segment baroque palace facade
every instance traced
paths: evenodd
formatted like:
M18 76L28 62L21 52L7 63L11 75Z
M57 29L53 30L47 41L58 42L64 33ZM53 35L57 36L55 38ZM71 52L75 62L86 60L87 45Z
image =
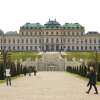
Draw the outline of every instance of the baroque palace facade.
M14 51L51 51L49 52L56 51L96 51L96 50L100 51L100 34L97 32L93 31L86 33L85 32L85 28L81 25L78 23L66 23L63 25L56 21L56 19L54 20L49 20L46 24L42 25L39 23L27 23L20 27L19 33L10 31L4 34L2 30L0 30L0 50L3 49Z

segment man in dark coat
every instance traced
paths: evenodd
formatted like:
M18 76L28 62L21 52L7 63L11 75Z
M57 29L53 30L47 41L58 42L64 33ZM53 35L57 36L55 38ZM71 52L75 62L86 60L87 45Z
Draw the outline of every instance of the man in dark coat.
M85 93L89 94L89 93L92 88L92 85L94 87L95 91L94 95L95 94L98 94L98 91L96 85L96 73L93 67L90 67L90 72L88 73L89 81L87 85L88 86L90 86L87 92Z

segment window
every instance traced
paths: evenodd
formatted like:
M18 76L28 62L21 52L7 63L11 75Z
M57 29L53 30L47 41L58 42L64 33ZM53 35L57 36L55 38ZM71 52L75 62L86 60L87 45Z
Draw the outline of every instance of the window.
M56 40L56 43L59 43L58 37Z
M92 49L91 45L90 47L89 47L91 51Z
M28 50L28 46L26 46L26 50Z
M6 43L6 39L4 39L4 43Z
M24 47L22 45L22 50L24 50Z
M77 45L76 49L79 50L79 47Z
M77 43L78 45L79 41L77 38Z
M91 38L90 40L89 40L91 44L92 42Z
M87 46L85 46L85 50L87 50Z
M37 50L37 46L35 46L35 50Z
M18 38L17 43L19 43L19 39Z
M72 46L72 50L74 50L74 46Z
M41 32L39 32L39 35L41 35Z
M46 35L48 35L48 32L46 32Z
M35 32L35 35L37 35L37 32Z
M18 51L19 50L19 46L17 46Z
M11 43L11 40L9 38L8 42Z
M74 36L74 32L72 32L72 36Z
M15 44L15 39L13 39L13 43Z
M96 50L96 46L94 46L94 50Z
M39 43L41 43L41 39L39 39Z
M13 46L13 50L15 50L15 46Z
M30 46L30 50L32 50L32 46Z
M8 47L10 51L11 49L10 45L9 47Z
M81 46L81 50L83 50L83 46Z
M68 36L70 36L70 32L68 32Z
M23 44L24 42L23 38L22 40L21 40Z
M56 35L58 35L58 32L56 32Z
M28 39L26 39L26 43L28 43Z
M33 42L31 38L30 41L31 44Z
M77 37L79 35L78 31L77 33Z
M32 32L30 32L31 37L32 36Z
M52 39L54 38L51 38L51 42L52 44L54 40Z
M83 40L81 40L81 44L83 44Z
M85 43L87 43L87 39L85 39Z
M51 35L53 35L53 32L51 32Z
M70 39L68 39L68 44L70 41Z
M70 50L70 46L68 46L68 50Z
M28 35L28 32L26 32L26 35Z
M37 39L35 39L35 43L37 43Z
M23 31L22 34L23 35L24 35Z
M72 39L72 43L74 43L74 39Z
M96 43L96 40L94 40L94 43Z
M49 41L47 37L46 41L48 44Z

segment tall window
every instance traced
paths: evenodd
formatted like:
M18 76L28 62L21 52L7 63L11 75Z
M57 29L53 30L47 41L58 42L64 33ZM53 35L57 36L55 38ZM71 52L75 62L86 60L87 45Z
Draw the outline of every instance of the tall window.
M47 44L49 41L48 37L46 40Z
M74 50L74 46L72 46L72 50Z
M72 43L74 43L74 39L72 39Z
M87 39L85 39L85 43L87 43Z
M26 39L26 43L28 43L28 39Z
M92 42L91 38L90 40L89 40L91 44Z
M4 39L4 43L6 43L6 39Z
M59 43L58 37L56 40L56 43Z
M31 38L30 41L31 44L33 42Z
M17 43L19 43L19 39L18 38Z
M79 50L79 46L77 46L76 49Z
M94 43L96 43L96 39L94 39Z
M15 39L13 39L13 43L15 44Z
M68 39L68 44L70 41L70 39Z
M11 43L11 40L9 38L8 43Z
M53 37L52 39L51 37L51 43L55 42L54 41Z
M24 39L22 39L21 42L24 43Z
M85 50L87 50L87 46L85 46Z
M41 39L39 39L39 43L41 43Z
M37 39L35 39L35 43L37 43Z

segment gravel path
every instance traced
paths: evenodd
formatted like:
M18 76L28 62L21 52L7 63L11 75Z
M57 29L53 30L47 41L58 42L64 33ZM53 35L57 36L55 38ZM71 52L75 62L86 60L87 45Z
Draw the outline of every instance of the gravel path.
M33 74L31 77L27 76L25 77L21 77L17 79L12 81L12 85L11 87L9 86L7 87L5 83L1 84L0 85L0 100L100 100L100 94L96 95L94 94L94 90L93 88L90 94L86 94L87 87L86 86L87 82L78 78L77 77L67 73L63 72L39 72L37 76L33 76ZM98 88L100 92L100 87L98 87Z

